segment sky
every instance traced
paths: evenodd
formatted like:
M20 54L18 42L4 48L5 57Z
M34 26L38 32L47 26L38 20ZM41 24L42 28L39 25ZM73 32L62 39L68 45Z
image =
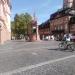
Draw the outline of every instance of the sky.
M44 22L49 19L51 14L57 11L58 9L62 8L63 4L63 0L12 0L11 2L12 6L11 15L11 20L13 20L16 13L20 14L23 13L27 12L31 15L32 15L33 17L34 11L37 19L38 24L40 24Z

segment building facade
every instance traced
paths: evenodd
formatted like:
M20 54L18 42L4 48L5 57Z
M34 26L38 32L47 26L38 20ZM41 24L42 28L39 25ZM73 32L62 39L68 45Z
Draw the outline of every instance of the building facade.
M59 11L58 11L51 15L50 22L50 33L56 37L54 38L61 40L63 38L64 34L70 33L75 34L75 24L74 20L75 22L75 17L72 17L74 16L68 13L72 11L72 9L70 8L66 8L64 9L63 9Z
M75 0L63 0L63 8L62 8L56 12L51 15L50 20L50 33L56 37L54 38L61 40L63 38L64 34L70 33L75 34L75 21L74 23L75 19L74 17L75 15L75 8L74 10L75 6Z
M10 20L10 8L11 10L10 0L0 0L0 43L4 43L6 41L11 39L11 33Z
M75 16L74 18L75 14L75 8L74 10L75 6L75 0L63 0L63 7L54 13L52 14L51 15L49 20L43 23L39 26L39 30L40 36L41 39L47 37L45 36L54 35L55 37L55 39L57 39L61 40L63 38L64 34L71 33L75 34L75 21L74 23L75 19Z
M49 38L50 34L50 20L48 20L45 22L40 25L39 24L39 29L40 39L43 40L47 38Z

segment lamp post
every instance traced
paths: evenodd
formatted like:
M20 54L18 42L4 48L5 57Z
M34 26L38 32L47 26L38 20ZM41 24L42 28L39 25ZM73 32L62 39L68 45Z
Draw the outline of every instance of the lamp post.
M36 25L36 37L37 35L36 40L39 41L40 39L39 32L38 25Z
M49 36L51 34L50 25L50 19L49 22Z

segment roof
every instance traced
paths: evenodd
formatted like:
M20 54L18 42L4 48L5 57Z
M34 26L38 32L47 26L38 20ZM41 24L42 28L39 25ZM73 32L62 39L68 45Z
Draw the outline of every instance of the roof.
M65 16L71 15L68 13L73 9L71 8L63 8L65 9L60 9L51 15L50 20L52 20L58 18Z
M50 22L49 23L49 19L43 23L38 26L41 28L43 28L49 26Z

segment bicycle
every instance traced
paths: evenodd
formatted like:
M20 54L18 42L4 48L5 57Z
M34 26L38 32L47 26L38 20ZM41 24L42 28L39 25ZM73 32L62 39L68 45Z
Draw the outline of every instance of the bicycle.
M63 50L67 50L74 51L75 49L75 43L73 42L61 41L63 42L59 43L59 49Z

